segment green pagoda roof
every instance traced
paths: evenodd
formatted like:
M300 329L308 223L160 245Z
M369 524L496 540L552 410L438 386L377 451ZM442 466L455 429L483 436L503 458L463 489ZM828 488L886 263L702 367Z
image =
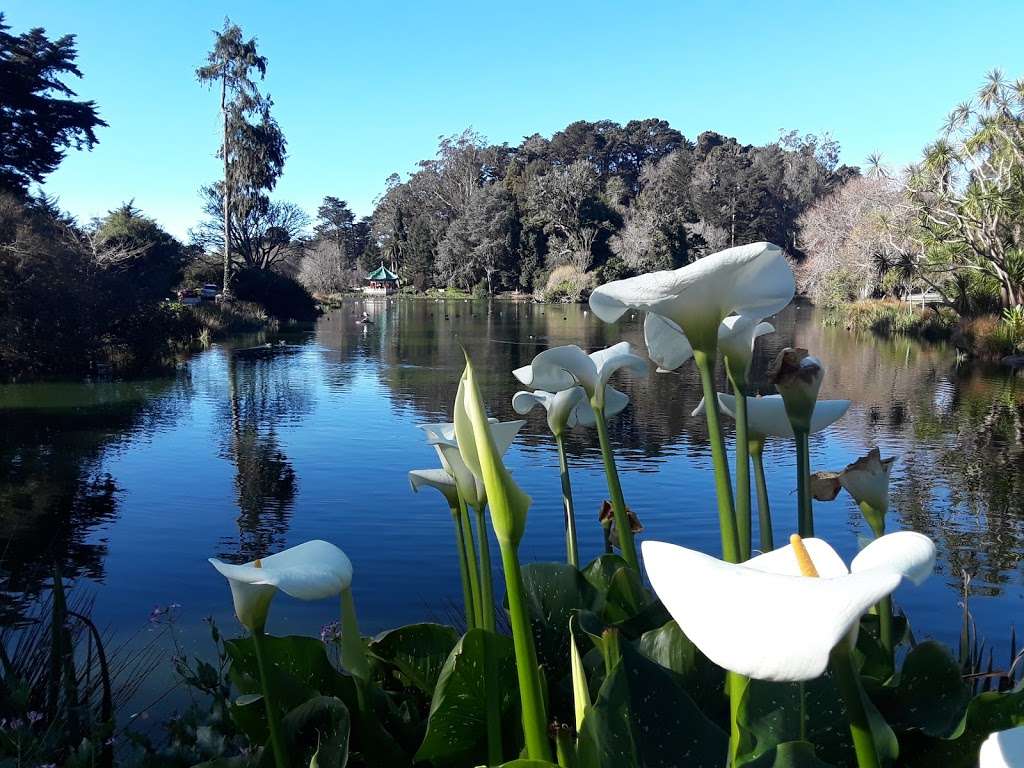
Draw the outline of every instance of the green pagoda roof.
M369 274L367 278L369 280L378 280L397 281L399 276L395 273L389 270L381 263L378 269Z

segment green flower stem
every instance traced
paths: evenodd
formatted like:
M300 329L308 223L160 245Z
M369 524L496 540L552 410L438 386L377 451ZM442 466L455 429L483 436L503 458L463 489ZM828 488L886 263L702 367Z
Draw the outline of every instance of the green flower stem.
M713 378L714 357L709 358L706 352L694 349L694 359L700 374L705 403L705 410L715 476L718 510L723 556L727 562L736 563L740 561L740 555L729 469L720 425L717 395Z
M280 716L271 698L264 648L264 630L260 628L252 631L252 636L263 695L272 750L276 768L289 768L289 763L282 735Z
M563 437L556 434L555 439L558 452L565 520L564 519L565 528L567 555L568 562L574 567L579 568L578 545L571 485Z
M523 594L522 576L516 545L511 542L503 542L499 540L502 562L505 575L509 615L513 638L521 702L522 723L528 759L551 761L551 752L547 732L547 716L541 688L537 658Z
M354 676L364 682L369 679L370 672L367 651L360 632L352 593L350 587L342 590L340 595L341 655L342 665Z
M843 638L832 651L830 658L832 669L836 683L846 708L858 764L859 768L881 768L864 703L863 694L847 638Z
M764 442L762 437L756 437L748 441L749 453L752 458L758 505L760 548L762 552L772 551L774 547L770 506L766 483L763 461L763 450Z
M488 647L491 639L488 635L484 641L484 681L488 754L488 766L499 766L503 761L502 728L501 721L501 693L498 686L498 677L497 662L493 648Z
M591 401L595 413L596 423L610 498L622 556L629 566L639 572L639 563L632 529L629 523L626 507L610 443L603 407L598 407Z
M798 516L798 533L803 538L809 538L814 536L814 526L810 484L809 431L794 429L796 448L797 470Z
M460 493L459 500L459 518L467 565L472 602L474 620L466 629L470 629L480 627L482 614L480 587L478 582L479 568L473 538L473 534L466 504Z
M735 766L742 742L742 736L739 726L739 715L742 702L749 681L748 677L732 672L726 672L727 678L726 682L730 707L730 732L728 765Z
M750 463L747 418L747 405L745 389L740 378L732 373L727 366L727 372L735 397L736 406L735 419L735 458L736 488L735 511L740 562L750 559L752 546L752 521Z
M886 654L890 671L895 671L895 647L893 623L893 612L891 596L887 595L876 606L876 611L879 618L879 634L881 644ZM882 537L885 533L885 520L884 515L865 502L861 502L859 506L872 531L875 539Z
M457 551L459 561L460 577L462 588L467 629L475 628L475 615L472 592L469 579L469 569L463 532L458 507L454 506L451 510L455 531Z
M577 768L578 765L576 743L571 730L567 727L559 726L555 729L556 756L558 768Z
M475 508L479 551L479 572L481 600L480 598L481 612L479 618L480 626L492 632L496 631L496 623L494 605L493 580L489 547L488 529L484 512L484 506L482 503L479 508Z

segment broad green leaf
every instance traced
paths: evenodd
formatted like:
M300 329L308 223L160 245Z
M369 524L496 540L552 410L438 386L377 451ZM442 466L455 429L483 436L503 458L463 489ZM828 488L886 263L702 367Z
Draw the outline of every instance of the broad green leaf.
M293 765L310 765L315 757L318 768L344 768L348 761L350 722L348 710L342 701L334 697L314 697L291 711L282 720L282 729L289 756ZM271 751L268 744L264 751L264 762Z
M971 696L969 687L962 680L959 665L946 648L934 640L917 645L907 656L902 668L898 685L887 702L883 699L883 707L891 722L904 729L919 729L931 737L950 738L960 734L964 726L964 719Z
M818 756L826 762L844 765L853 759L854 751L845 708L830 674L804 683L779 683L756 680L749 680L740 710L740 728L752 736L754 746L740 757L747 761L757 760L783 743L805 740L816 746ZM879 754L884 765L896 759L899 747L894 733L868 697L864 695L864 702ZM803 710L807 719L801 731L801 688L805 696Z
M637 642L637 648L645 656L680 675L689 694L705 713L715 716L727 712L727 700L724 696L724 672L704 656L681 630L673 619L656 629L645 632Z
M832 764L824 762L816 756L814 744L804 741L783 742L763 755L751 761L741 763L742 768L834 768Z
M545 668L556 672L555 678L562 678L569 670L569 643L570 631L569 620L575 610L591 610L600 599L598 593L577 569L570 565L557 563L534 563L522 567L524 595L539 662Z
M433 695L438 675L459 638L458 633L450 627L431 623L409 625L385 632L377 636L369 645L369 651L377 658L393 666L407 683L416 687L428 697Z
M1024 687L1012 692L986 692L975 697L968 706L963 727L955 739L948 740L932 738L920 732L911 732L901 738L903 749L903 764L909 768L975 768L981 744L990 733L1024 725Z
M856 648L863 660L860 671L861 676L875 679L880 683L886 682L893 672L889 657L880 640L879 617L873 614L865 614L861 619ZM898 646L908 638L909 624L904 616L893 616L893 631L894 643Z
M261 744L267 741L269 735L266 717L266 711L262 694L243 694L235 699L229 706L230 716L235 724L253 744Z
M679 676L642 655L628 643L621 643L621 660L604 682L596 700L586 716L579 738L580 764L593 768L668 768L683 765L693 768L721 768L727 746L727 736L704 716L687 694Z
M426 734L416 756L416 761L425 761L441 766L455 766L476 765L486 760L485 690L484 685L485 652L494 656L498 689L501 693L502 722L513 732L521 731L518 713L518 687L513 644L510 638L478 629L468 631L458 642L445 663L438 678L430 708ZM518 746L507 733L504 741L506 753L517 754L509 748Z
M513 761L501 764L498 768L560 768L555 764L539 760L519 759Z

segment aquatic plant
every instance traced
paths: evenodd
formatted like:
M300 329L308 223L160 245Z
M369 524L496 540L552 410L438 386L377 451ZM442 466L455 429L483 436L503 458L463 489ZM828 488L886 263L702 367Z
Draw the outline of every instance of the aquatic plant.
M930 539L913 531L885 532L890 460L874 452L838 473L811 473L807 439L846 413L848 401L818 401L825 365L804 350L784 349L770 370L779 395L753 399L746 391L753 346L766 318L792 299L792 274L780 248L764 243L721 252L683 268L599 286L590 301L597 315L612 322L631 307L647 312L645 335L651 357L663 370L677 367L694 357L701 379L713 457L723 558L663 542L645 541L640 552L653 590L644 585L605 421L629 401L607 382L620 367L642 372L647 364L624 343L589 354L574 345L546 350L514 375L534 391L515 394L517 412L543 406L560 456L568 563L521 563L520 550L532 504L502 460L523 423L490 420L472 362L467 358L452 411L452 423L425 426L444 468L410 472L412 488L437 488L452 516L467 619L466 632L437 624L412 624L364 640L342 612L341 638L274 637L264 633L269 602L277 588L304 599L347 588L335 555L281 559L221 568L232 581L237 611L252 637L225 643L235 690L229 715L252 744L253 754L236 762L304 766L503 766L525 768L638 768L650 766L785 766L792 768L899 765L971 768L981 755L985 765L1007 764L1024 721L1024 692L1018 684L977 691L978 652L970 651L970 665L936 641L917 642L906 618L893 610L890 595L903 580L918 584L932 572L936 550ZM596 425L623 554L580 558L562 437L574 425ZM793 440L801 502L789 545L774 550L760 452L765 440ZM845 488L859 504L877 537L846 564L829 544L813 537L812 487L819 499ZM720 408L743 422L735 455L744 466L752 456L762 528L762 553L752 552L749 488L734 495L718 415ZM501 607L490 596L489 532L498 541L506 598ZM711 373L722 356L734 394L716 393ZM327 653L336 641L343 645L340 666ZM303 560L318 576L290 570ZM499 630L498 611L506 618L512 637ZM473 549L472 505L480 551Z

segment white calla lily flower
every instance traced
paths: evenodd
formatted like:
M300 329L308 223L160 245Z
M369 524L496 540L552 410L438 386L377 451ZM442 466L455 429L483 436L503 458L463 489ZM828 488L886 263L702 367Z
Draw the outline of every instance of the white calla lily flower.
M789 304L795 292L795 282L792 270L780 247L766 241L727 249L707 256L676 270L654 272L601 285L590 295L590 308L605 322L614 322L630 308L646 311L668 318L681 328L691 345L706 352L713 352L717 344L718 325L727 317L734 314L763 318L774 314Z
M546 410L548 425L553 435L560 436L565 428L579 425L591 427L596 426L596 416L582 387L573 388L554 393L538 390L532 392L522 391L515 393L512 400L513 410L524 416L539 404ZM605 390L605 417L608 421L623 411L629 405L629 396L609 386Z
M756 338L776 331L771 323L761 321L757 318L747 315L732 315L724 319L719 327L718 338L719 350L726 359L730 369L745 380L752 360Z
M707 657L723 668L755 679L792 682L814 679L826 670L832 649L840 642L853 642L861 615L894 590L904 578L919 584L934 568L935 547L929 538L913 532L899 532L874 540L846 567L839 555L824 541L812 538L802 540L817 570L819 578L802 577L796 553L790 545L734 565L696 551L663 542L645 541L642 545L644 562L653 588L681 629Z
M325 541L312 540L261 559L240 565L229 564L214 558L208 560L229 582L237 618L250 632L262 631L265 624L270 602L278 590L302 600L316 600L339 595L351 586L353 571L350 560L341 549Z
M751 436L793 438L794 433L786 411L785 404L780 394L760 397L747 396L747 415L748 431ZM851 404L850 400L823 400L816 402L810 423L810 434L820 432L845 415ZM736 400L734 394L718 393L719 408L735 419ZM694 416L703 415L705 406L703 398L691 414Z
M632 353L629 342L619 342L613 346L587 354L578 346L570 345L551 348L537 355L530 365L514 370L513 375L525 386L549 392L559 392L578 386L582 387L594 407L601 408L606 407L608 384L610 377L622 367L637 373L644 373L647 369L647 361Z
M648 313L645 318L644 333L649 356L658 366L658 373L672 372L693 357L693 348L682 329L672 320L653 313ZM719 349L728 360L730 365L745 375L751 361L756 338L775 331L774 326L745 315L733 315L724 319L719 326L718 337Z
M413 491L418 493L422 487L432 487L439 491L446 499L451 508L458 508L458 489L454 480L445 469L433 469L411 470L408 474L410 485Z
M1024 725L1013 728L991 733L982 744L979 753L979 768L1022 768L1024 764Z
M486 493L483 482L471 470L463 456L456 436L454 423L432 423L418 426L426 432L429 444L433 445L437 451L444 469L454 481L465 502L476 508L480 508L486 501ZM488 419L494 440L500 456L505 454L519 431L526 422L522 420L499 422L495 419Z
M889 480L895 456L882 460L878 448L874 448L867 454L845 468L838 478L841 484L858 504L867 504L874 512L884 515L889 507Z

